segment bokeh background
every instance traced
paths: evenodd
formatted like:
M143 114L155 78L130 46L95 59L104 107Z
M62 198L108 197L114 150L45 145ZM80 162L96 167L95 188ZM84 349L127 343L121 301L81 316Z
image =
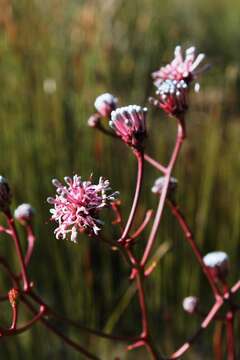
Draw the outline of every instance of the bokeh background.
M124 263L104 246L81 236L78 245L55 240L46 197L54 192L50 179L78 173L85 179L93 172L96 178L101 174L112 180L112 189L120 189L124 212L128 212L135 181L136 164L129 150L121 144L105 137L87 127L87 119L92 112L95 96L108 91L118 96L121 104L146 104L148 96L154 93L150 73L171 59L175 45L181 44L185 47L193 45L207 54L207 61L212 64L212 69L201 78L201 93L192 96L187 122L188 137L175 170L179 183L178 199L188 218L199 244L205 252L220 249L228 253L231 261L231 282L239 278L240 250L240 189L239 185L240 167L240 116L239 112L240 72L240 2L236 0L133 0L97 0L93 1L67 0L0 0L0 173L9 179L14 194L13 207L23 202L30 202L37 211L35 226L38 239L31 265L31 276L39 293L56 309L82 323L119 334L132 334L140 320L139 311L127 278L128 272ZM182 312L181 301L187 295L199 295L204 310L212 303L209 288L172 218L170 212L166 209L158 238L161 259L147 287L147 295L154 334L163 353L169 353L196 329L199 319L193 319ZM80 355L69 349L39 324L21 336L1 340L1 358L6 359L82 359ZM158 111L151 110L148 118L149 136L147 143L148 152L164 162L168 159L175 137L175 124ZM113 359L115 355L125 359L146 359L146 354L139 351L124 356L122 345L90 337L59 323L60 328L105 359ZM189 359L213 359L211 334L216 330L213 325L184 358ZM142 202L139 212L139 222L146 209L156 205L156 200L149 189L158 173L147 166ZM0 242L0 250L14 265L15 259L10 242L3 238ZM1 275L0 281L2 292L9 284ZM107 220L106 233L117 236ZM2 321L7 323L6 311L1 310Z

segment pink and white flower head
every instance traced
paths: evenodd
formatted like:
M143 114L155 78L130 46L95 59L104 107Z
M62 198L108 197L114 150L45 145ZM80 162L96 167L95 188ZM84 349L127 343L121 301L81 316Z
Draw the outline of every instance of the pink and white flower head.
M20 223L25 224L31 222L33 218L35 211L31 205L26 203L23 203L16 208L14 212L14 216Z
M74 175L73 178L67 177L64 178L66 185L55 179L52 180L53 185L57 188L55 198L50 197L46 200L55 207L49 210L52 215L51 219L56 221L58 225L54 232L58 240L60 238L65 239L69 234L71 241L76 242L78 233L85 232L89 235L97 235L100 230L103 223L99 219L99 211L103 208L107 207L115 198L118 193L116 192L110 195L106 194L111 190L109 181L101 177L100 176L98 184L92 184L91 178L89 181L82 181L80 176Z
M154 194L158 194L159 196L162 192L165 184L165 177L163 176L158 178L157 178L154 183L151 190ZM178 180L175 178L174 177L170 177L170 179L168 189L168 196L172 194L176 189L178 184Z
M180 82L178 81L184 80L188 86L195 78L196 80L197 75L205 71L208 65L203 65L205 66L199 67L205 57L205 55L201 53L198 55L196 55L196 48L192 47L188 48L185 52L185 57L183 54L181 46L176 46L174 54L174 58L171 63L166 65L162 67L158 70L152 73L152 76L154 80L154 84L158 87L166 80L170 80ZM195 91L199 91L199 84L195 84Z
M110 116L112 111L115 110L118 102L118 99L109 93L104 93L96 98L94 105L99 114L104 117L108 117Z
M138 105L130 105L124 107L118 108L111 113L111 120L109 123L116 133L126 144L135 148L141 147L144 140L146 136L146 118L147 108L143 108Z
M153 104L158 106L164 110L168 114L172 116L179 116L187 111L188 107L187 97L188 87L187 83L183 80L178 81L176 80L168 80L170 79L164 81L160 84L156 93L158 95L158 99L149 99Z
M10 188L8 182L6 178L0 175L0 211L8 211L11 201L11 193Z
M187 313L191 314L195 313L198 307L199 303L199 301L197 297L193 296L189 296L185 298L184 299L182 303L183 308Z
M215 279L223 279L228 275L229 269L229 258L227 254L225 252L221 251L213 251L215 252L211 252L204 256L203 260L205 265L208 267L212 274Z

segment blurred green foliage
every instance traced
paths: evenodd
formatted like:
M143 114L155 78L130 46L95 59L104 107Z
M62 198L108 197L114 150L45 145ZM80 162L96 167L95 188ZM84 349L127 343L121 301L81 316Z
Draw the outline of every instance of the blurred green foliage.
M87 119L92 112L95 96L108 91L118 96L121 104L137 103L145 104L149 95L153 94L150 73L171 59L175 45L196 45L200 52L205 52L213 67L201 80L202 89L199 95L192 95L192 104L187 123L188 137L174 174L180 180L178 199L187 216L204 253L216 249L225 250L229 255L232 263L231 282L239 278L240 190L238 183L240 172L239 140L240 136L239 111L239 82L240 34L239 30L240 2L236 0L160 0L98 0L92 1L70 0L0 0L0 124L0 173L9 178L14 194L14 206L22 202L29 202L38 210L35 224L38 241L30 267L32 279L41 295L59 311L90 326L102 328L111 321L111 326L116 333L132 334L139 320L139 311L133 297L124 317L120 315L123 304L117 307L119 314L113 312L129 285L127 268L124 263L102 245L81 236L78 245L55 240L49 218L49 207L44 199L54 192L50 180L77 173L87 178L92 171L97 178L101 174L112 180L112 189L120 189L124 212L127 216L134 186L136 165L128 149L87 127ZM171 351L193 332L199 322L182 313L181 300L189 294L200 295L203 306L207 308L212 300L208 298L209 289L179 231L170 213L166 209L158 241L170 244L170 249L160 262L147 287L147 294L154 333L163 352ZM39 324L32 329L18 337L1 340L1 356L5 359L80 359L79 355L44 330ZM175 134L175 123L154 110L149 113L149 138L147 144L148 152L165 161L169 157ZM88 344L92 351L99 352L104 360L122 354L123 347L84 337L76 331L59 324L63 331ZM158 174L146 165L146 178L138 221L142 218L145 210L157 204L149 189ZM186 355L186 359L207 359L212 347L208 334ZM14 256L10 242L4 238L0 241L0 251L14 263ZM120 358L145 359L138 351ZM108 236L117 236L117 231L107 226ZM1 278L1 291L7 290L7 281ZM119 320L112 324L114 318Z

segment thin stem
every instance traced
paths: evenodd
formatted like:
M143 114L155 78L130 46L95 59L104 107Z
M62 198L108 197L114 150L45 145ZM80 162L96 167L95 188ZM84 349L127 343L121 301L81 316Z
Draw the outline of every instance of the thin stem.
M201 334L208 326L214 318L222 306L223 305L223 301L220 297L212 307L206 317L201 324L201 326L193 336L186 342L176 351L167 359L177 359L181 357L189 350L191 346Z
M144 160L146 161L158 170L160 171L164 174L166 174L167 170L167 168L159 163L159 162L154 159L147 154L145 152L144 156Z
M23 285L24 289L26 292L29 290L30 286L27 274L26 267L24 259L23 254L21 247L20 242L16 228L14 222L14 220L11 214L10 213L6 213L8 225L10 229L12 232L12 237L14 241L17 255L20 263L21 269L21 273L23 281Z
M234 333L234 313L231 311L229 311L226 315L226 321L227 339L227 360L236 360L235 348Z
M214 294L215 298L217 298L220 294L219 290L216 285L213 277L207 266L204 263L203 258L201 252L196 243L194 240L192 232L185 219L184 216L177 205L172 201L168 199L167 203L171 209L172 212L179 224L187 241L192 249L195 256L196 256L197 260L206 276Z
M133 234L129 239L131 241L132 239L136 239L144 230L145 228L148 224L152 216L153 212L153 210L148 210L145 215L145 217L142 223L139 227Z
M12 320L11 329L13 330L17 329L16 328L18 317L18 306L16 303L13 307L12 305Z
M25 257L25 263L26 267L28 265L31 258L33 252L36 239L35 235L34 235L32 226L31 224L27 224L26 230L27 230L28 247L27 250Z
M134 197L131 210L129 216L127 223L122 233L120 241L124 241L127 237L129 232L131 229L134 219L136 212L137 207L139 200L142 185L143 177L143 155L142 151L134 151L134 153L137 159L138 165L138 171L136 183L136 188Z
M109 334L106 333L98 330L92 329L88 327L82 325L77 322L67 318L58 313L48 305L44 303L42 299L33 292L31 291L29 295L33 298L32 299L36 301L39 305L43 305L46 309L48 316L51 315L56 319L64 322L74 327L93 335L104 338L110 340L116 340L124 342L128 342L135 341L138 339L136 338L132 338L128 337Z
M181 146L185 137L185 133L184 128L183 121L179 121L178 126L178 130L176 142L167 170L165 177L165 180L162 192L161 193L157 210L154 221L149 238L148 239L147 243L141 262L142 265L145 266L155 241L158 229L161 219L164 207L171 175L171 174L181 148Z
M70 338L63 334L57 329L47 320L42 317L41 316L40 320L44 326L50 330L50 331L56 335L67 344L74 349L79 352L83 354L86 358L94 360L100 360L99 358L88 351L80 345L74 341L70 339ZM24 297L23 302L25 303L32 313L36 314L36 310L32 304Z

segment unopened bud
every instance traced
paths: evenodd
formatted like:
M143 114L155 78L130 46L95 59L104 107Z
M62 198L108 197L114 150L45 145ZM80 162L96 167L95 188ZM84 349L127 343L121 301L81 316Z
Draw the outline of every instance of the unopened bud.
M110 117L111 112L116 109L116 106L118 102L117 98L112 95L109 93L104 93L96 98L94 105L97 110L101 116L108 117Z
M217 251L209 253L208 254L204 256L203 260L205 265L209 268L212 274L215 279L223 279L228 275L229 269L229 260L228 255L224 252L220 251Z
M13 288L8 292L8 295L9 301L12 307L15 307L16 305L17 300L19 295L19 291L17 289Z
M88 125L89 127L96 128L98 125L101 119L100 115L97 113L92 115L91 115L88 120Z
M159 178L155 180L154 184L151 190L153 193L158 194L160 195L162 192L164 187L165 181L165 177L163 176L164 177L159 177ZM177 187L178 183L177 179L173 177L171 177L169 182L168 191L168 195L169 195L175 191Z
M20 223L25 224L31 222L33 218L35 211L31 205L29 204L23 203L25 204L22 204L15 209L14 214L15 217Z
M9 209L9 206L11 202L11 193L8 182L6 178L2 176L0 176L0 210L5 211Z
M183 308L187 313L192 314L195 312L196 312L199 302L198 298L194 296L189 296L185 298L184 299L182 303Z

